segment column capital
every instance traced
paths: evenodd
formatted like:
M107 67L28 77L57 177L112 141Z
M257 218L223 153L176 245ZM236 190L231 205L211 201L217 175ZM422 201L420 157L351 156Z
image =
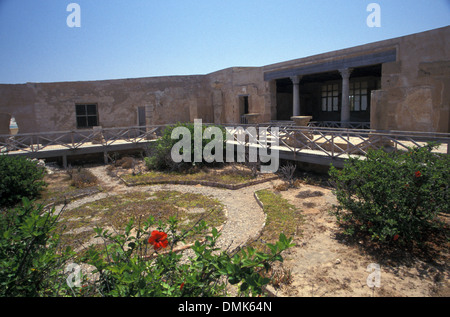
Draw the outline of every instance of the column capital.
M343 68L345 69L340 69L338 70L340 73L343 79L348 79L350 76L353 70L353 68Z
M295 83L295 85L299 84L302 77L303 76L298 75L296 76L291 76L290 78L294 85Z

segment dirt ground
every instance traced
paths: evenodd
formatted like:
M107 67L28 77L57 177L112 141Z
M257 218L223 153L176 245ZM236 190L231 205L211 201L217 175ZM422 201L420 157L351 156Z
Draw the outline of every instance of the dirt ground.
M439 253L432 259L397 250L385 253L381 251L372 250L369 241L353 241L341 234L333 215L330 215L329 210L337 201L329 188L307 185L303 185L298 189L290 189L281 193L290 203L303 210L304 220L302 236L296 239L297 246L291 249L287 255L284 265L285 269L291 270L292 282L288 285L283 285L276 296L303 297L431 297L450 296L449 264L448 244L439 248Z

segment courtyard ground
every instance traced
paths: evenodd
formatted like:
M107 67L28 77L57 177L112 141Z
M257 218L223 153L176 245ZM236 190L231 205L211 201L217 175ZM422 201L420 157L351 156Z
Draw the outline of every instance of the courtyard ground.
M292 283L281 288L278 296L292 296L325 297L329 296L362 297L370 296L383 297L421 297L450 296L449 263L448 244L435 246L433 257L428 254L417 254L393 247L388 250L379 249L368 240L352 239L341 234L334 217L328 213L333 204L338 204L330 188L307 185L303 185L300 189L292 189L282 192L282 196L299 208L303 210L304 219L302 235L296 239L297 246L292 249L284 264L292 273ZM368 287L374 284L377 265L379 268L379 287Z
M279 283L268 288L271 295L284 297L427 297L450 296L449 261L449 242L430 247L429 252L421 253L394 248L383 250L363 239L351 239L341 234L333 216L329 212L333 205L337 203L330 187L304 182L296 188L280 191L273 189L283 182L279 179L272 179L262 183L235 190L199 185L178 185L172 184L154 185L126 186L118 176L105 166L86 167L97 177L98 182L92 194L72 201L66 208L73 208L103 198L130 192L155 192L165 190L173 190L186 193L196 193L215 198L225 205L227 213L227 219L222 229L219 245L223 248L233 249L257 238L264 227L265 221L264 212L254 193L263 189L275 192L301 211L302 219L298 226L300 230L294 238L295 246L284 253L285 263L274 268L280 274ZM370 283L379 272L379 287L369 287ZM119 168L123 173L131 172ZM378 266L380 271L372 269ZM59 179L53 175L54 180Z

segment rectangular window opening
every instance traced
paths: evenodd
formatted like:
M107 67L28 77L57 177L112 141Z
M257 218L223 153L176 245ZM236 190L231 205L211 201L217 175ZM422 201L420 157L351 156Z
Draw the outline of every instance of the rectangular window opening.
M358 80L360 81L355 81L350 83L349 91L350 105L351 111L359 112L362 111L367 111L368 105L368 97L369 93L368 86L368 82L366 81Z
M91 128L95 126L98 126L99 122L98 117L98 112L97 105L95 104L77 104L76 107L76 119L77 127L78 129L82 129Z
M333 84L324 84L322 87L322 92L321 96L322 100L322 111L327 112L338 112L339 110L339 85L335 83L331 83Z

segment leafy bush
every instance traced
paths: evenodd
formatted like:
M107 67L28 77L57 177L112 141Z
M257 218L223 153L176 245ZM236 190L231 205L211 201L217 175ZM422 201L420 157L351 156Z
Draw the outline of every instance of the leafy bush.
M31 199L38 197L42 189L45 185L43 178L45 174L45 168L38 166L38 161L32 161L24 157L4 155L0 155L0 207L11 207L20 202L24 197Z
M66 262L72 254L68 248L63 254L59 248L59 236L55 230L58 217L54 209L46 212L41 205L37 206L33 205L28 199L24 198L22 205L10 210L5 210L0 213L0 296L24 296L28 297L37 296L50 296L67 294L68 289L65 280L63 269Z
M372 240L385 242L394 241L409 242L422 240L429 230L438 227L437 214L449 212L450 159L449 155L432 153L433 144L420 148L413 148L406 152L387 153L382 150L370 150L365 160L349 159L342 170L331 167L330 172L331 180L335 187L335 193L340 205L335 209L335 214L339 222L346 227L346 233L355 234L358 230L370 234Z
M155 145L151 150L150 148L151 155L144 159L148 169L161 170L179 170L188 168L195 164L199 166L207 164L204 160L201 162L194 164L194 123L178 123L176 124L165 128L162 137L157 140ZM190 131L191 141L190 139L191 149L191 162L187 162L175 163L171 156L172 147L181 139L172 139L172 131L179 127L185 127ZM219 127L222 132L222 139L225 145L226 137L226 133L224 127ZM212 141L210 139L202 139L202 151L207 144ZM208 126L202 124L202 136Z
M136 226L131 219L123 233L114 235L101 228L96 228L97 237L103 238L107 247L101 250L91 247L85 257L86 263L94 266L99 274L99 279L87 287L91 295L114 296L185 297L209 297L227 295L226 287L228 283L239 286L239 291L245 295L262 295L263 287L271 280L261 274L263 270L269 271L273 261L282 261L281 252L292 246L291 241L281 234L278 242L274 244L266 244L272 252L268 253L258 252L250 247L244 250L230 254L217 248L216 244L219 234L214 227L204 243L197 241L192 247L193 255L183 259L183 254L175 252L174 248L177 242L184 241L189 235L208 230L204 222L200 222L190 230L179 232L178 223L173 216L166 225L159 222L158 228L150 233L150 228L155 226L154 218L150 218L145 222L143 228ZM155 252L149 256L145 250L150 249Z

